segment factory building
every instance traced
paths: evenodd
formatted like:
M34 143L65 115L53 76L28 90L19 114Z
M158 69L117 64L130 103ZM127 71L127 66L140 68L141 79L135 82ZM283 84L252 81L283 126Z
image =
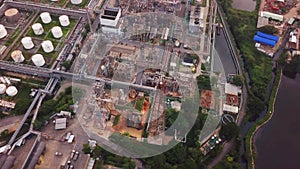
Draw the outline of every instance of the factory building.
M100 21L102 28L103 32L111 32L120 34L121 33L119 19L120 21L121 14L121 10L120 8L112 7L107 7L103 10L105 11L100 15Z

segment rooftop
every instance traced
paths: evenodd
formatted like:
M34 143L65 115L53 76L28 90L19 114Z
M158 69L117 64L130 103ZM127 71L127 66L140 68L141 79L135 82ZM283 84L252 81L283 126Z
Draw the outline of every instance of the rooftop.
M56 118L55 126L55 130L64 129L66 128L66 124L67 120L66 118L58 118L57 120Z
M226 83L225 86L225 93L228 94L234 95L237 96L240 92L241 94L241 88L232 84L228 83Z

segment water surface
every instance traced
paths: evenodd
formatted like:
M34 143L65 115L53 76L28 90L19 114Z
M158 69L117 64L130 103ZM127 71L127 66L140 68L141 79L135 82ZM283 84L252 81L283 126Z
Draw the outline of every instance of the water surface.
M257 150L256 169L300 169L300 160L299 156L300 150L300 77L299 73L295 79L290 79L284 76L283 75L279 90L275 104L275 109L274 114L271 120L262 128L256 133L255 138L255 143Z

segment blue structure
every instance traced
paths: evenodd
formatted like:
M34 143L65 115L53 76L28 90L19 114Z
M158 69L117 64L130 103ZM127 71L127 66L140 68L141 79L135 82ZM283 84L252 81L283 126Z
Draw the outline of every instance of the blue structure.
M277 42L279 39L279 37L272 35L263 33L259 31L257 33L258 36L268 39L275 41L277 44Z
M276 41L265 38L264 38L260 36L255 35L254 37L254 41L260 43L264 43L262 44L268 45L272 47L274 47L276 45Z

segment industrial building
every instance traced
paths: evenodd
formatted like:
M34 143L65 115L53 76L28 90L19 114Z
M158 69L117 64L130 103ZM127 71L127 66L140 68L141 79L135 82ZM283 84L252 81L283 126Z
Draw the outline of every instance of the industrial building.
M275 47L279 39L279 37L272 35L266 34L259 31L258 31L256 35L254 36L253 40L258 43L263 43L261 44L267 45L273 47Z
M55 120L55 130L65 129L67 125L67 119L65 118L59 118Z
M261 11L260 14L261 17L271 18L271 19L282 22L284 21L284 17L281 15L265 11Z
M191 7L189 27L189 31L192 33L199 33L201 32L201 28L203 28L205 23L204 18L205 8L200 6L201 5L196 5L198 6L193 6Z
M183 58L182 64L185 66L186 66L190 67L195 66L194 61L194 59L189 57L185 55Z
M241 87L233 85L234 84L226 83L225 86L226 101L224 105L223 103L223 111L234 113L238 113L239 107L238 109L239 103L239 98L242 92Z
M142 115L141 113L137 113L131 112L133 113L129 113L127 116L127 127L130 127L135 128L139 130L143 128L142 123L141 125L142 119Z
M121 33L119 21L121 16L121 8L111 7L106 7L103 12L100 16L100 21L102 28L103 32L108 32Z

